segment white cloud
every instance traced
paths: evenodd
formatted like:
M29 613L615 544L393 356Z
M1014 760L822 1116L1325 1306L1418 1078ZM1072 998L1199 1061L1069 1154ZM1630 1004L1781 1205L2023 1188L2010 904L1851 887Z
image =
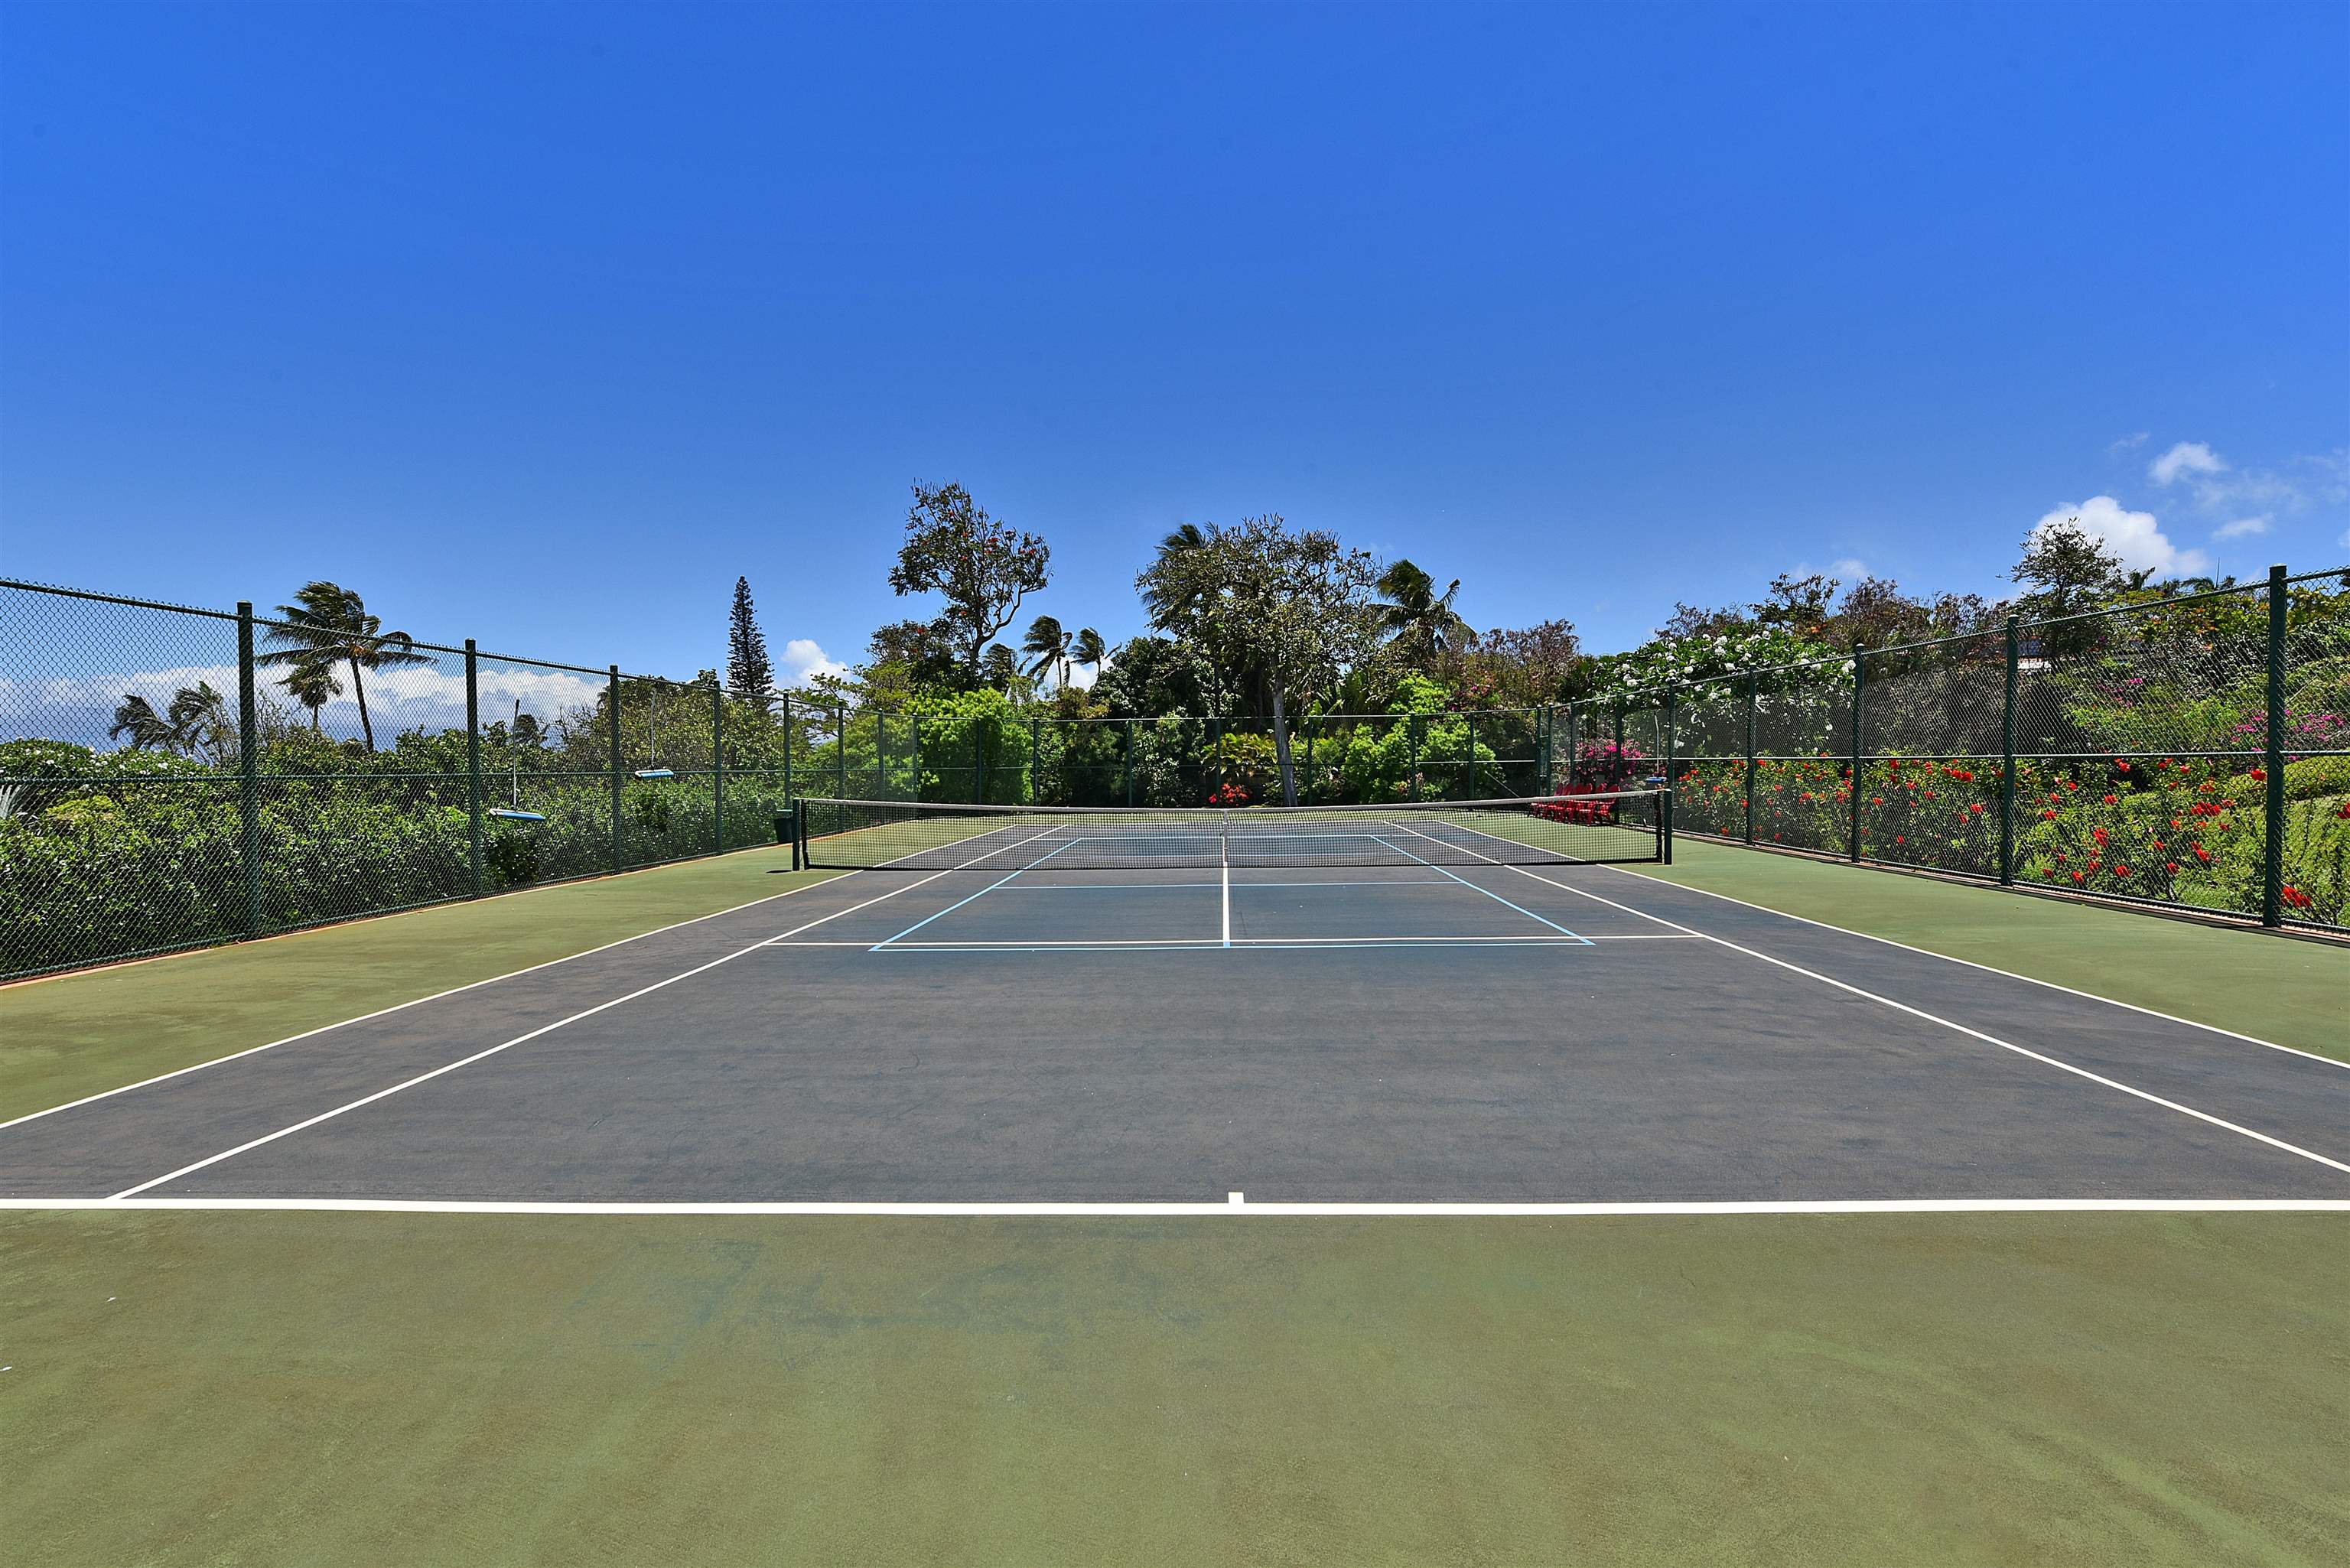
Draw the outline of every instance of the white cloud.
M2230 539L2246 535L2264 535L2269 532L2271 520L2266 514L2238 518L2223 524L2214 531L2214 539Z
M2169 485L2183 473L2210 475L2226 472L2229 465L2214 452L2208 443L2181 441L2176 444L2149 465L2148 473L2158 484Z
M1856 581L1871 575L1866 564L1856 558L1844 558L1832 563L1831 573L1848 582Z
M2034 535L2074 518L2085 531L2103 541L2126 569L2148 569L2164 576L2209 574L2214 560L2206 552L2195 549L2179 550L2162 534L2154 514L2128 511L2111 495L2096 495L2076 505L2061 506L2043 515L2033 527Z
M845 676L850 666L829 658L813 639L793 639L785 644L777 670L780 684L786 687L806 687L818 675Z
M2345 549L2350 549L2350 529L2345 529L2336 541L2337 546Z
M2150 432L2142 431L2125 435L2111 442L2107 450L2109 455L2117 455L2143 445L2150 437Z

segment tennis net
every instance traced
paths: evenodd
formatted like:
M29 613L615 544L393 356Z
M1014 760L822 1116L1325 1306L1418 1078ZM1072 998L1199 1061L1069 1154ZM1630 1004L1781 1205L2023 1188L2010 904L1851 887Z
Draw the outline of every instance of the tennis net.
M807 798L797 801L793 821L802 863L814 867L931 870L1102 869L1233 866L1243 867L1594 864L1669 860L1669 791L1659 789L1522 799L1307 807L1156 808L1008 806Z

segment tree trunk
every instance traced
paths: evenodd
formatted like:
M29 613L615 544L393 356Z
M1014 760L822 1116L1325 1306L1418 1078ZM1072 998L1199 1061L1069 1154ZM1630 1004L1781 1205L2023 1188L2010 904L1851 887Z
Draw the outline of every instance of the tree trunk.
M367 705L359 660L354 657L349 660L353 674L354 691L361 716L366 749L371 755L376 750L372 736L371 722Z
M1272 682L1273 722L1284 805L1291 806L1297 805L1297 793L1285 713L1284 683L1276 677Z

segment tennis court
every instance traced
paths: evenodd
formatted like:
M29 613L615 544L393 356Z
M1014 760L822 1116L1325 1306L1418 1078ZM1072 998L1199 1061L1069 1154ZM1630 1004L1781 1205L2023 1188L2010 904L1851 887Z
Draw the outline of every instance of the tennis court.
M55 1203L859 1206L1005 1209L1518 1206L2350 1205L2350 1072L2334 1061L1630 874L1620 865L1665 856L1658 801L1636 792L1600 806L1516 803L1301 814L1064 812L810 801L799 812L800 855L847 873L754 903L271 1044L0 1126L0 1196Z

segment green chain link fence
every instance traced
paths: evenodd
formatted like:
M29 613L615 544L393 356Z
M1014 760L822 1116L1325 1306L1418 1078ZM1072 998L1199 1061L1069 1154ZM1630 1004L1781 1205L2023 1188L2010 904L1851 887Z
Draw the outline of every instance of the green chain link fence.
M764 845L793 796L1165 806L1282 799L1275 741L1263 723L1211 717L1061 720L989 691L928 700L905 711L842 709L798 691L757 692L391 639L305 660L295 630L242 607L232 614L0 579L0 976L23 976ZM2350 570L2290 577L2280 569L2267 583L1686 684L1631 700L1506 711L1304 715L1291 727L1291 764L1302 803L1476 798L1623 788L1669 776L1679 832L2324 929L2350 921Z
M1627 707L1624 768L1661 770L1673 777L1677 832L2149 904L2338 931L2350 922L2350 570L2293 576L2277 567L2268 581L1900 647L1856 649L1849 659L1762 669L1643 695Z

